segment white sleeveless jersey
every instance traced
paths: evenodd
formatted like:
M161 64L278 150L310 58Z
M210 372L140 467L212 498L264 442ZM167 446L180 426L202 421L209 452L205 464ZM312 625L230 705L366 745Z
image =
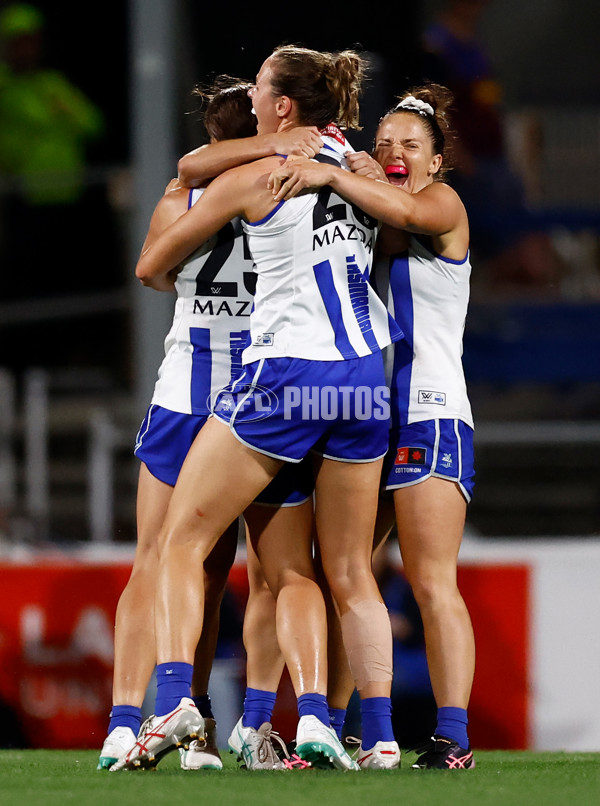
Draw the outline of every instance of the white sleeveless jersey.
M253 291L256 277L252 270L252 262L244 245L244 235L238 218L227 225L183 262L175 284L177 295L172 326L165 340L165 356L159 370L152 403L173 411L190 414L206 415L210 414L210 398L240 373L242 352L247 342ZM196 202L204 189L190 191L189 207Z
M244 364L270 357L293 357L314 360L344 360L374 353L401 336L369 282L377 222L333 192L329 186L317 192L311 192L281 203L261 221L243 224L258 276L253 310L250 322L251 340L243 355ZM353 149L337 129L338 137L323 135L324 146L316 159L347 167L343 155Z
M464 328L469 298L469 284L471 269L468 254L464 261L453 261L434 254L426 247L427 239L410 236L408 250L396 255L377 258L375 270L375 285L390 312L405 334L405 340L385 351L387 378L391 388L393 421L400 425L433 419L458 419L473 427L473 421L462 365L462 348Z

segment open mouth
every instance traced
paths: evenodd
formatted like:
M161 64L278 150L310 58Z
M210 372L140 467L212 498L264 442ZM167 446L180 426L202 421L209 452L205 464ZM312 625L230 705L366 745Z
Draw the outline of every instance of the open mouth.
M408 171L406 167L397 165L388 165L385 169L386 176L391 184L402 186L404 185L408 177Z

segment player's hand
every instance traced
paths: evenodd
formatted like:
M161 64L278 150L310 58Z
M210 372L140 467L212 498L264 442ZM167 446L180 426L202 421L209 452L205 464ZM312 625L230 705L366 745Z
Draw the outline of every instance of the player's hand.
M287 160L278 168L273 171L269 177L267 185L272 190L275 202L292 198L307 190L323 187L331 182L331 166L306 159L299 159Z
M323 142L316 127L296 127L282 131L272 134L275 153L290 156L300 156L308 158L314 157L322 148Z
M375 160L365 151L360 152L347 152L345 156L348 166L352 172L358 175L382 181L388 181L383 169L376 160Z

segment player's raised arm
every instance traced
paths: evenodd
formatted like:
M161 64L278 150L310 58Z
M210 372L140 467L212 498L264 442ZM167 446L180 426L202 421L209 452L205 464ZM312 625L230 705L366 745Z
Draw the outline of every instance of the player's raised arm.
M204 192L201 198L186 212L151 239L146 240L136 267L136 277L145 285L156 287L156 279L167 275L178 266L180 262L216 233L229 221L243 211L240 206L242 194L232 192L235 186L235 179L228 173L213 182Z
M211 182L200 198L192 207L145 246L136 266L136 277L145 285L153 285L156 278L166 275L178 266L180 262L194 251L236 216L243 216L251 220L258 219L270 212L275 204L266 186L267 176L281 159L274 158L258 161L229 170Z
M296 126L279 132L232 140L225 140L205 145L186 154L178 161L178 173L181 184L187 187L198 187L210 179L219 175L227 170L264 157L278 155L314 157L322 147L322 141L316 126L300 127Z

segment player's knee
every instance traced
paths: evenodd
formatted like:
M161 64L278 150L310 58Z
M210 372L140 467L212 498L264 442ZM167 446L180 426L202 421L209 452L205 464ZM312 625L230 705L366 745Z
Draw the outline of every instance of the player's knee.
M411 586L413 594L417 603L421 609L430 609L443 606L455 596L457 592L456 581L450 577L446 577L432 573L424 572L419 573L414 573L408 576L408 580Z
M345 604L352 600L368 598L372 590L372 575L369 568L362 569L357 567L353 568L349 565L345 570L341 569L332 573L327 575L327 582L333 599L341 610L346 610Z

